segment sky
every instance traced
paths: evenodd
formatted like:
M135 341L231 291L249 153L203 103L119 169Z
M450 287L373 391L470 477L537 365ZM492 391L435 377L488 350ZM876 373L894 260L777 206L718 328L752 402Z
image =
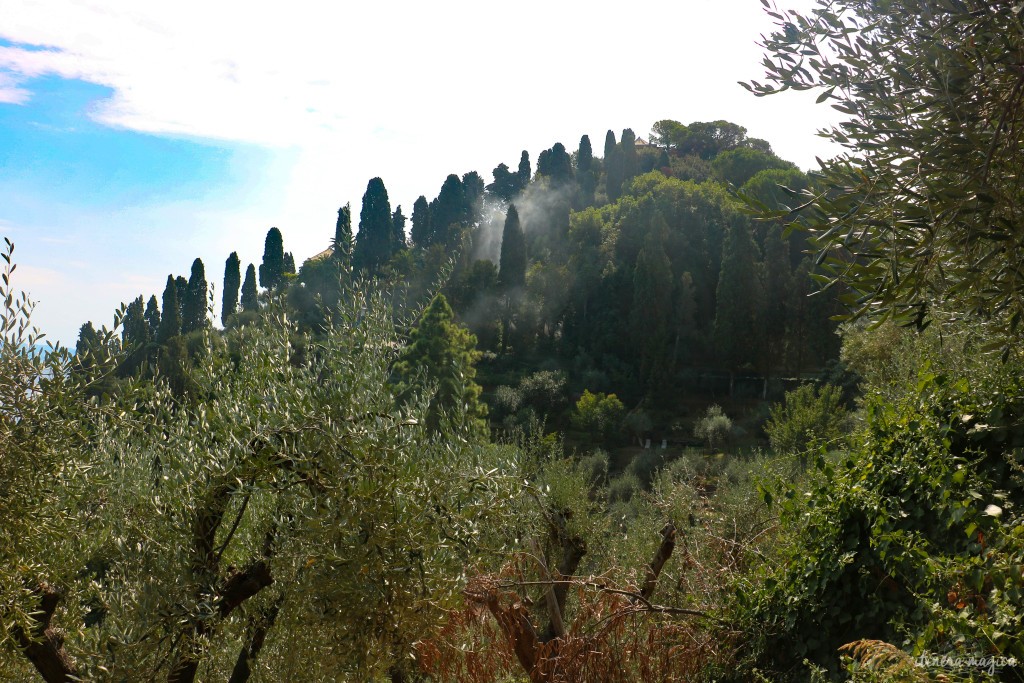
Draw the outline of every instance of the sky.
M351 202L356 217L368 179L379 176L407 216L417 196L436 197L447 174L476 170L489 182L498 162L515 167L524 148L535 162L540 151L560 141L572 152L586 133L600 155L606 130L630 128L646 140L653 122L730 120L771 143L776 153L806 169L837 152L815 133L836 120L832 111L800 93L756 99L736 83L762 77L760 37L773 27L759 0L635 0L625 3L406 1L253 3L236 1L72 0L0 0L0 234L16 243L14 288L27 291L38 304L32 321L52 340L73 346L82 322L111 325L119 303L161 292L168 273L188 276L193 258L202 257L218 300L226 256L237 250L243 265L260 262L266 230L276 225L298 263L329 246L339 205ZM784 6L806 10L812 0L793 0Z

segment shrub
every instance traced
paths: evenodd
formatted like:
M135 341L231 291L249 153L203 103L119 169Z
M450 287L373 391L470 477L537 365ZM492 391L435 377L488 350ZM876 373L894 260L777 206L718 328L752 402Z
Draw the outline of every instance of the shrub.
M636 474L627 471L610 481L608 489L608 498L610 502L627 502L631 500L634 494L642 488L642 484Z
M593 393L586 389L576 404L572 417L572 423L573 427L594 436L605 438L609 437L619 430L625 411L625 407L615 394Z
M518 389L524 405L532 407L541 416L556 416L567 407L567 400L565 395L566 387L566 378L563 372L547 370L535 373L526 377L521 380Z
M776 453L804 453L813 443L835 441L843 434L846 421L846 412L842 406L842 393L840 387L825 385L819 389L811 384L805 384L786 394L783 403L776 404L772 407L769 419L764 428Z
M697 421L694 431L696 437L705 441L709 449L716 450L723 446L729 439L732 433L733 426L732 421L724 412L720 406L713 404L707 410L704 417Z

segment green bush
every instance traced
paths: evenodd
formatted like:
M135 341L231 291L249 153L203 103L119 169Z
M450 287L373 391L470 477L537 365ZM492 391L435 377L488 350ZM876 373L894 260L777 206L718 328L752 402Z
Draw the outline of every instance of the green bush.
M981 377L953 381L924 369L914 393L898 401L875 394L866 401L866 425L855 450L833 462L821 450L815 459L814 482L806 492L788 483L762 490L767 503L778 501L782 524L792 533L792 543L760 590L754 596L741 596L741 603L750 605L751 630L764 629L764 663L777 670L789 669L807 658L838 676L838 647L866 639L897 644L915 656L923 653L956 657L1004 656L1024 659L1024 580L1019 569L1024 558L1024 527L1019 514L1024 495L1021 477L1024 448L1024 387L1019 368L1005 367ZM977 680L993 680L980 671Z
M707 410L704 417L697 421L694 431L696 437L705 441L709 449L717 450L727 443L732 434L733 427L732 420L726 416L723 410L720 406L713 404Z
M828 385L818 388L811 384L805 384L786 394L783 403L774 404L764 429L769 438L773 450L777 453L804 453L813 443L833 443L842 436L847 419L846 412L842 405L842 393L839 387Z
M608 494L608 498L610 502L627 502L631 500L636 492L642 489L642 484L635 473L628 471L609 481Z
M572 416L572 427L596 437L607 438L619 431L625 412L625 407L615 394L593 393L586 389L577 403Z

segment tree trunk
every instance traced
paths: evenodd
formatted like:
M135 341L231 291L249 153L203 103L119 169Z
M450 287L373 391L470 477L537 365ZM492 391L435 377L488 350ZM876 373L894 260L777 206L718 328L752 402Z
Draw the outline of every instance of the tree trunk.
M79 680L77 665L63 648L64 637L61 631L51 625L53 615L62 597L61 592L43 582L36 591L40 594L40 610L32 614L34 625L30 633L17 626L13 631L13 635L21 650L47 683L68 683Z
M252 671L251 663L257 658L265 642L268 632L274 625L284 599L283 594L275 600L273 604L261 612L252 625L249 641L240 652L234 668L230 677L228 683L246 683L250 678Z

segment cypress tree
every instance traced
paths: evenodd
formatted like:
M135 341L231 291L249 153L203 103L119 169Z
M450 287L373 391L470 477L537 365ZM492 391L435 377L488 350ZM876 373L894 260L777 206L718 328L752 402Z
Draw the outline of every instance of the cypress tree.
M375 272L386 263L392 254L393 234L392 216L387 191L381 178L375 177L368 182L367 189L363 196L359 227L355 242L353 261L355 269Z
M151 295L150 299L148 300L144 316L147 324L147 330L150 341L157 339L161 318L157 299L155 295Z
M295 260L292 252L285 252L283 260L283 274L296 275L296 269Z
M668 357L670 334L669 324L672 317L672 277L671 264L664 248L664 233L667 229L663 219L659 218L646 237L635 263L633 281L632 327L635 348L640 361L640 378L650 392L661 384L659 380L669 376Z
M636 148L636 137L632 129L626 128L623 131L620 143L622 150L622 166L623 180L627 181L637 175L639 170L639 163Z
M243 311L256 311L258 308L258 294L256 278L256 273L254 265L250 263L247 268L245 278L241 290L241 306Z
M181 327L183 334L204 328L208 325L207 314L207 305L208 285L205 275L205 268L201 258L196 258L192 265L190 277L188 281L187 297L184 303Z
M517 192L523 191L529 183L532 177L531 165L528 151L523 150L521 154L521 159L519 163L517 174Z
M525 275L527 264L527 259L525 238L515 205L511 203L507 213L503 231L499 262L499 284L505 292L510 292L525 286Z
M181 317L178 293L178 284L173 275L168 275L167 282L163 293L162 302L163 313L161 317L157 338L158 343L163 344L181 333Z
M555 143L551 149L543 151L538 158L537 173L550 178L552 185L563 185L571 181L573 176L571 158L562 143Z
M732 374L746 363L755 361L760 353L760 344L757 321L759 283L757 269L756 246L745 223L735 220L728 230L723 246L722 257L716 300L716 311L714 323L714 342L719 358Z
M577 155L577 178L580 190L580 207L593 205L596 186L596 179L594 170L592 146L588 135L582 135Z
M470 171L463 175L462 180L464 199L464 213L465 219L469 222L474 222L478 208L478 204L482 198L485 190L485 184L482 177L475 171Z
M184 319L184 307L188 294L188 280L182 276L177 276L175 279L176 291L178 305L179 325L179 335L180 333L180 327L181 323Z
M345 266L351 266L351 262L353 250L353 238L351 222L351 208L349 203L338 209L338 218L336 224L335 234L333 242L334 254Z
M268 232L266 237L262 263L259 268L259 281L261 288L272 289L278 286L283 279L284 265L283 237L278 228L272 227Z
M466 209L465 191L461 180L456 174L449 174L446 179L437 198L430 205L431 224L434 235L432 242L449 245L461 234L459 228L467 220Z
M144 300L141 294L128 305L122 324L122 340L123 348L130 349L145 345L149 340L149 333L144 310Z
M614 133L609 129L606 134L604 149L605 183L608 202L614 202L620 197L623 177L623 162L621 154L621 149L616 143Z
M237 312L238 308L238 299L241 282L240 263L237 252L232 252L226 260L225 267L222 301L222 314L221 316L222 324L226 326L229 318Z
M393 254L407 246L405 228L406 218L402 212L401 206L398 205L392 215L393 241Z
M420 248L424 248L432 244L431 221L429 206L425 196L421 195L414 203L412 217L411 237L413 244Z

